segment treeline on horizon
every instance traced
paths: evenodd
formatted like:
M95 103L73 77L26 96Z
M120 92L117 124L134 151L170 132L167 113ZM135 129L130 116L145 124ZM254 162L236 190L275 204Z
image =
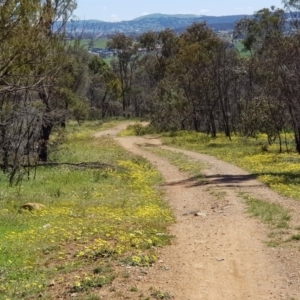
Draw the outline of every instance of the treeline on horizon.
M181 130L195 130L215 137L223 131L229 139L235 134L254 136L258 133L266 133L271 144L276 139L280 141L280 151L282 151L282 138L286 132L293 132L296 150L300 153L300 48L299 18L300 1L283 1L286 9L289 13L289 31L286 30L286 11L272 7L260 10L252 17L242 19L235 26L234 37L242 40L244 48L250 55L243 58L231 44L221 39L204 23L194 23L178 36L171 28L160 32L149 31L141 35L137 41L132 37L118 32L108 43L108 47L116 50L116 56L108 64L98 56L90 54L80 46L80 41L71 44L66 37L66 25L77 4L75 0L43 1L30 1L10 0L0 5L0 57L0 167L9 177L10 183L18 182L31 167L49 160L49 141L52 134L60 128L64 128L68 119L75 119L79 124L85 120L120 116L149 119L156 131ZM53 26L57 20L62 20L60 29L53 31ZM59 134L56 143L60 143Z

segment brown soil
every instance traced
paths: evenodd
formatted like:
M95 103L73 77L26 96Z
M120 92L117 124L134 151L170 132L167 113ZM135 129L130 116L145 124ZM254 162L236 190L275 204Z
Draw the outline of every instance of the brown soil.
M270 228L248 214L246 205L241 193L247 193L262 200L277 203L289 209L292 216L291 228L299 227L300 202L282 197L277 194L255 179L242 169L207 155L162 146L160 140L146 137L116 137L116 133L125 127L120 126L114 130L98 133L97 137L104 135L110 135L126 149L149 160L162 174L165 178L166 200L174 210L176 222L170 229L171 233L175 238L172 244L160 250L159 260L154 267L145 270L141 268L124 268L130 276L130 280L116 281L114 285L116 291L124 290L122 294L112 293L104 289L101 293L103 299L144 299L139 294L149 295L149 288L152 287L165 293L160 299L169 299L166 292L179 300L204 300L283 299L300 299L300 258L299 243L282 243L275 248L267 247L266 242L269 238ZM195 160L202 162L205 166L204 172L206 184L199 184L187 174L180 171L166 160L139 148L139 144L161 146L169 150L181 152ZM284 229L279 233L283 236L291 234L292 229ZM133 286L137 287L138 293L128 290Z

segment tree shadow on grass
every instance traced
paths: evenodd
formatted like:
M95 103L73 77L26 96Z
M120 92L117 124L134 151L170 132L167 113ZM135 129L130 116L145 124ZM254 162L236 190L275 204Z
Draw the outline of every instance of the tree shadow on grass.
M208 175L210 176L200 175L190 177L184 180L174 181L163 184L163 186L184 186L188 188L200 186L205 185L221 185L229 187L234 187L242 185L247 182L248 182L257 178L258 176L257 174L251 175L252 174L246 175L223 175L218 174L214 175ZM253 186L260 186L260 184L255 184L257 185L250 185Z
M278 172L274 173L270 172L264 172L260 173L244 175L239 174L239 175L222 174L208 175L210 176L200 175L190 177L184 180L169 182L163 185L168 186L174 186L181 185L187 187L194 187L204 185L220 185L228 187L237 187L243 185L247 185L247 187L259 187L263 184L255 184L251 185L247 182L257 179L260 176L267 175L276 177L276 183L286 185L300 185L300 172Z

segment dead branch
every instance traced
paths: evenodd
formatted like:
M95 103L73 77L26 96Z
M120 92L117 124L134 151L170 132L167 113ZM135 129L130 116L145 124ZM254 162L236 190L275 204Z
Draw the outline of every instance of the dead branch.
M28 168L32 168L44 166L60 166L65 165L81 169L116 169L116 167L112 165L104 163L96 162L87 162L77 163L57 162L40 162L35 165L31 164L24 164L19 167ZM13 168L13 165L9 165L5 167L12 168ZM0 164L0 168L2 168L5 166L2 164Z

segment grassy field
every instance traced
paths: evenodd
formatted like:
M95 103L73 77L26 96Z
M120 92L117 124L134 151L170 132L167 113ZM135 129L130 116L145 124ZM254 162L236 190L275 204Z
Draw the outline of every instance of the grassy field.
M255 138L247 138L235 136L231 141L220 134L218 138L214 139L204 134L193 132L183 132L176 132L163 134L163 140L165 144L194 151L213 155L223 160L230 162L247 170L251 173L256 175L258 179L265 183L278 192L284 195L300 201L300 156L291 150L292 144L292 138L290 138L290 151L287 153L278 154L278 145L266 146L266 138L263 134Z
M94 291L114 281L119 275L115 267L121 265L150 266L157 258L157 249L169 243L170 237L167 232L167 226L173 222L173 216L168 206L162 200L162 192L153 187L162 181L161 176L143 159L130 155L107 137L96 139L92 137L93 133L113 124L86 123L80 127L73 123L68 126L66 132L56 133L65 139L58 152L52 154L61 162L99 162L107 164L107 168L80 168L64 165L53 167L38 167L36 180L24 180L20 186L8 187L7 179L2 173L0 177L0 299L53 299L59 296L68 299L72 293L78 293L81 299L100 299L93 295ZM44 205L43 209L30 211L19 208L29 202Z
M110 40L107 38L98 38L100 39L95 39L93 42L93 48L106 48L107 44L107 42ZM88 49L88 46L91 41L90 39L81 39L80 42L81 45L84 46L85 49Z

